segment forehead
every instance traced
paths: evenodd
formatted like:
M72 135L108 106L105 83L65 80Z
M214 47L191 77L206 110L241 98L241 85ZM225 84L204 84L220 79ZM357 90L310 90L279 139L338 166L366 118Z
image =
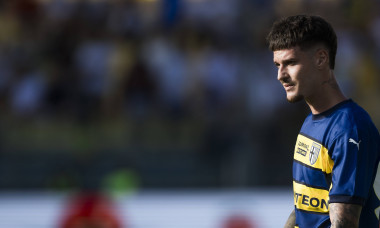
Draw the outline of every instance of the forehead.
M287 49L283 49L274 51L273 54L274 58L274 62L280 62L282 61L291 59L298 58L305 55L305 51L303 51L297 46L298 47L294 47Z

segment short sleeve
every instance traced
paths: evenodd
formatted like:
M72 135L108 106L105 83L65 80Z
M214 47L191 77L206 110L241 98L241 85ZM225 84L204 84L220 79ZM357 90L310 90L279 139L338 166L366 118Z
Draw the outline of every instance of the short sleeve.
M363 205L368 196L370 190L376 163L375 153L371 149L370 145L371 141L367 135L362 133L355 129L356 130L349 131L342 134L335 139L333 145L330 149L332 150L331 157L334 162L332 177L332 186L329 193L330 199L330 203L349 203Z

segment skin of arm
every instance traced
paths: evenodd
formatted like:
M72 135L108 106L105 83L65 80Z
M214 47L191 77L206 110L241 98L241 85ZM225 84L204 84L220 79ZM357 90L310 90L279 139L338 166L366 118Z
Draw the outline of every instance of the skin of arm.
M294 228L295 226L295 222L296 218L295 214L295 210L293 210L289 216L287 222L285 224L284 228Z
M359 225L359 221L360 215L362 208L362 206L353 204L335 203L331 203L329 206L329 212L331 223L331 228L357 228Z

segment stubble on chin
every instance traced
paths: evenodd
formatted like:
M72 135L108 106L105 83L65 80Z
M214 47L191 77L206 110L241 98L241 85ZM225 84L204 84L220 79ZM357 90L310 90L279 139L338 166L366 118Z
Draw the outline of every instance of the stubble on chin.
M301 95L298 95L294 96L287 96L287 101L290 103L296 103L303 100L305 98Z

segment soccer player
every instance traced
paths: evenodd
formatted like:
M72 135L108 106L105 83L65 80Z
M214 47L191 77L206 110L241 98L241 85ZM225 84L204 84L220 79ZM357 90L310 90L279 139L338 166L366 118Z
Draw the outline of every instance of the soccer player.
M305 120L298 136L294 151L293 170L294 209L284 227L314 228L319 227L341 227L348 228L352 227L371 228L379 228L380 192L380 175L378 171L380 148L380 139L379 134L368 114L351 99L346 98L340 89L334 75L335 58L337 49L337 37L331 25L322 18L317 16L299 15L280 19L274 23L267 37L270 50L273 51L274 63L278 69L277 77L285 89L287 99L290 103L305 100L311 111Z

